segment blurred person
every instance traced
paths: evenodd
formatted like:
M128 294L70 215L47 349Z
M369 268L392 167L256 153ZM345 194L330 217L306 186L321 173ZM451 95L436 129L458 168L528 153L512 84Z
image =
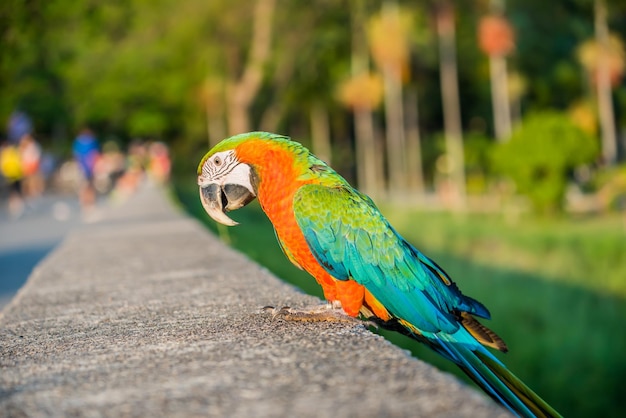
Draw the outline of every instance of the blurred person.
M130 144L129 151L129 165L141 173L145 173L147 166L148 168L149 158L148 149L146 145L143 141L139 140L135 140Z
M161 142L152 142L148 148L149 158L149 172L151 176L157 183L162 184L166 183L169 179L171 164L167 145Z
M32 122L29 116L25 113L19 110L15 110L11 115L8 122L7 126L7 130L8 138L9 142L15 145L19 143L22 138L26 135L32 134L33 129Z
M109 140L103 144L101 155L98 161L95 169L96 185L97 192L106 193L111 191L114 189L119 178L123 175L126 168L126 157L115 141Z
M148 165L148 154L147 149L144 143L140 141L134 141L129 146L127 162L127 167L124 176L120 179L121 183L120 185L128 195L134 192L144 180L146 169Z
M39 196L43 192L44 186L43 178L40 173L40 165L42 153L40 145L31 134L26 134L20 139L19 146L20 156L22 161L23 181L23 193L26 198L30 198Z
M41 177L42 181L42 189L46 189L53 184L54 175L57 168L58 160L56 156L51 153L44 150L40 159L39 169L39 173Z
M96 194L96 190L94 184L94 171L97 161L100 156L99 146L97 140L92 131L88 128L83 128L73 142L73 154L82 175L82 183L79 187L79 198L81 206L84 212L91 212L95 206Z
M23 175L22 161L18 147L9 141L7 141L0 146L0 172L7 182L9 187L8 207L9 213L12 218L18 218L23 213L24 207L24 203L22 187Z

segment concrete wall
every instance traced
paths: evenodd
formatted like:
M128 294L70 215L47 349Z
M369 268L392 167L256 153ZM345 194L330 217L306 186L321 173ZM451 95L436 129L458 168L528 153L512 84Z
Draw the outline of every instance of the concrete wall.
M242 255L223 245L198 223L177 211L158 188L146 187L122 206L106 208L102 221L78 228L36 268L24 287L0 315L0 416L188 417L201 416L258 417L323 417L438 416L461 417L505 416L505 412L479 392L420 361L359 325L275 321L259 310L264 305L299 306L320 302L284 283Z

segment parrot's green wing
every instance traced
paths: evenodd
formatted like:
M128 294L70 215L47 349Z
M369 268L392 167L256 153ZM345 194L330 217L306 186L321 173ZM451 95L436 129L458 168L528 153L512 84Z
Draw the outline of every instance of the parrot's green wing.
M370 199L349 186L328 187L323 185L310 184L302 187L294 197L294 210L295 216L310 249L317 260L332 276L340 280L352 279L363 285L396 317L410 323L422 332L455 332L459 326L457 316L459 312L467 312L488 318L490 314L482 304L462 294L442 269L402 238L389 224Z

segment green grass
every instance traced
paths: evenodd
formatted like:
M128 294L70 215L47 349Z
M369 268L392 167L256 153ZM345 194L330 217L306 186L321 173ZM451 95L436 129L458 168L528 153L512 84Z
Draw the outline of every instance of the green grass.
M494 319L487 324L502 336L509 346L510 352L499 356L509 368L565 416L577 417L598 416L621 416L626 406L622 383L626 376L626 228L622 218L541 220L521 219L512 224L500 216L468 215L461 217L443 213L420 212L415 210L385 207L384 212L398 231L425 253L437 261L454 279L464 293L482 301L490 310ZM225 240L282 278L309 293L321 297L321 291L312 278L289 263L279 249L271 226L258 206L253 204L230 215L242 224L238 227L217 229L200 206L194 181L179 182L176 192L184 207ZM393 333L383 333L386 337L415 355L463 378L462 373L418 343Z

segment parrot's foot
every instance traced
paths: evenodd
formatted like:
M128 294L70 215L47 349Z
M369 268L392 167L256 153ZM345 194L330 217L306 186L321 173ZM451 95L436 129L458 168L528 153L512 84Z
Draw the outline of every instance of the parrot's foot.
M272 315L272 319L279 318L290 321L321 322L339 322L356 324L360 324L368 326L373 324L367 321L363 321L359 319L346 314L338 302L333 302L318 306L320 305L301 309L297 309L286 306L279 308L271 306L265 306L262 310Z

